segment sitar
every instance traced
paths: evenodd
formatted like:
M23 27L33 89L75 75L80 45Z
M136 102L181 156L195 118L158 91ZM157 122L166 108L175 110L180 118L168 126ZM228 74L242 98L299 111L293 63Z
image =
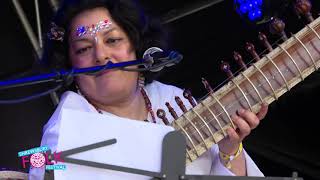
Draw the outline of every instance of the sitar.
M241 72L236 76L230 76L230 81L216 91L210 91L208 95L181 116L176 118L172 123L173 127L185 135L187 142L186 160L187 164L195 160L220 141L227 136L226 129L230 127L236 128L230 117L235 114L237 109L242 108L248 109L256 113L259 111L262 103L270 104L276 100L318 69L320 65L320 17L314 20L310 15L310 10L307 14L310 23L301 30L273 49L269 44L268 48L271 52L261 57L255 53L255 61L249 68L243 65L245 70ZM226 72L230 72L229 66L225 63L223 68Z

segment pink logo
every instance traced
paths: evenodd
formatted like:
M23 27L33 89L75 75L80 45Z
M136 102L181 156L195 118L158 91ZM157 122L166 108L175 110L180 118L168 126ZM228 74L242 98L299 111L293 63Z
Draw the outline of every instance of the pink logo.
M30 158L30 162L33 167L39 168L45 165L46 161L46 160L45 156L41 153L34 153L36 154L32 154Z
M22 158L22 164L23 168L26 168L26 163L30 163L32 169L33 168L41 168L45 167L46 170L64 170L66 169L66 165L56 164L59 162L63 162L61 152L55 152L51 154L48 147L44 146L40 147L39 147L19 152L18 151L18 156Z
M54 152L52 155L48 153L36 153L31 155L29 159L29 156L22 156L22 164L23 168L26 168L26 163L30 163L32 167L39 168L44 166L45 165L53 165L57 163L59 160L59 162L63 162L62 158L61 157L61 152L57 153L58 152ZM51 162L51 160L49 160L49 157L53 157L52 160L56 162Z

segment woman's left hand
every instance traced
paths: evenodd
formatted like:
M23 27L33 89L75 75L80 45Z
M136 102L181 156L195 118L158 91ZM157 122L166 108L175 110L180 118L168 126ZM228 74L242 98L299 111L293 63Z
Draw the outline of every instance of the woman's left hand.
M264 104L262 104L260 109L258 113L256 114L254 113L249 110L239 109L237 115L232 116L231 118L233 121L237 129L229 128L226 130L228 137L225 138L218 143L220 152L222 152L226 154L232 155L236 153L239 147L239 145L243 140L244 138L250 134L251 130L255 129L259 124L261 119L262 119L266 116L268 109L268 105Z

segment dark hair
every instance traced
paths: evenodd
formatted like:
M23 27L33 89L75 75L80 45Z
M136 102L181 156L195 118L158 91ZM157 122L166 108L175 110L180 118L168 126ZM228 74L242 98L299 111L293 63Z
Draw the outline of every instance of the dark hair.
M142 58L144 51L150 47L156 46L167 50L167 34L161 25L160 21L151 16L146 17L140 6L138 6L137 2L133 0L64 0L59 9L54 17L53 22L59 27L65 29L65 35L63 41L58 41L47 39L44 49L43 61L51 68L71 68L68 55L69 44L68 46L69 27L70 23L76 15L84 11L100 7L106 7L114 20L127 34L136 52L137 58ZM147 83L149 83L159 75L159 73L143 72Z

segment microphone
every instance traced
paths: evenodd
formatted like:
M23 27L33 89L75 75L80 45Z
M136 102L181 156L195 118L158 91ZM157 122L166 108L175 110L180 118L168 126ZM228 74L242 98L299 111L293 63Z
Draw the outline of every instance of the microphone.
M157 47L151 47L144 52L143 57L146 63L145 68L152 72L158 72L164 68L165 67L169 67L174 65L180 62L183 58L183 56L179 53L175 51L164 51L161 49Z

